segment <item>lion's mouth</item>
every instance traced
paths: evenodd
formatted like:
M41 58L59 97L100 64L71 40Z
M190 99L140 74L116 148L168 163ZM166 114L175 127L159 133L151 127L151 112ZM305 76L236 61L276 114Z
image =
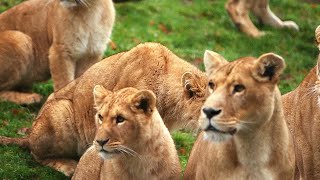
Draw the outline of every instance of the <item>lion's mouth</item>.
M228 134L233 135L237 132L237 129L236 128L232 129L229 131L222 131L216 128L210 124L204 131L212 131L224 134Z
M121 153L121 151L114 149L116 150L108 151L104 149L102 149L101 148L100 153L111 154L117 154Z

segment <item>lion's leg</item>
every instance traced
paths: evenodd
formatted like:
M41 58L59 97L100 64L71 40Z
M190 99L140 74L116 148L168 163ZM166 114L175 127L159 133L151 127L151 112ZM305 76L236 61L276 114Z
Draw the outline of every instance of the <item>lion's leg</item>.
M69 51L62 45L54 45L50 48L49 53L49 60L51 76L53 80L54 88L55 91L58 90L63 87L70 82L75 79L75 74L76 60L73 59L70 55Z
M18 104L28 104L39 103L41 101L42 97L42 96L36 93L27 93L11 91L3 91L1 92L0 93L0 101L9 101Z
M265 24L270 25L277 28L287 28L292 29L298 31L299 29L298 25L295 22L291 21L283 21L272 12L269 6L269 0L257 0L252 10L255 15Z
M75 126L74 125L74 116L73 105L70 100L62 100L56 99L53 97L48 101L46 102L39 113L38 117L33 125L32 130L29 136L30 148L31 152L37 161L43 164L51 167L68 175L72 174L77 163L77 159L79 158L78 151L78 134Z
M76 71L75 76L76 78L83 74L86 70L94 64L101 60L101 55L95 55L97 56L93 56L86 58L85 58L77 62L76 67Z
M226 2L226 7L227 11L233 22L237 27L241 31L245 33L250 36L257 37L264 35L264 33L258 30L254 24L252 22L249 16L249 11L254 1L250 0L228 0L227 4Z
M19 87L22 87L26 85L25 83L32 83L32 79L28 79L30 76L30 72L34 62L32 39L27 35L21 32L17 31L4 31L0 33L0 65L0 101L10 101L19 104L29 104L37 102L40 102L41 98L40 94L30 93L25 93L13 91Z
M69 177L73 175L78 163L77 161L70 159L49 159L41 160L37 159L34 155L34 157L36 160L38 162L43 165L48 166L64 174Z

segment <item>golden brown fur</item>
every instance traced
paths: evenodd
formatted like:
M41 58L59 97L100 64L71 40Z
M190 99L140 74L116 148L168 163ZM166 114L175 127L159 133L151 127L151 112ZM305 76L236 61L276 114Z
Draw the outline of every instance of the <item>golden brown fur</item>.
M101 86L97 85L94 89L94 94L95 104L97 111L96 118L97 132L92 146L81 158L75 172L73 179L78 180L88 179L92 180L97 179L112 179L117 180L138 179L136 180L145 179L147 180L156 179L162 180L175 179L179 180L181 171L178 155L173 141L156 108L156 98L153 92L148 90L139 90L132 88L126 88L113 93L105 89Z
M293 136L295 150L297 170L295 179L320 179L320 139L319 141L320 133L320 113L319 109L320 105L320 101L319 97L320 93L320 75L319 71L320 63L320 56L319 56L317 64L310 72L296 89L282 96L284 112L290 130ZM320 25L316 31L316 35L319 48L320 40Z
M100 60L110 36L115 17L115 11L111 0L28 0L0 14L0 92L0 99L11 101L17 103L28 104L40 101L40 96L35 94L30 97L26 94L20 93L21 89L26 90L35 82L47 80L52 76L55 91L59 89L83 73L89 67Z
M258 30L256 26L252 22L249 15L250 11L263 23L278 28L287 28L292 29L298 31L299 29L298 25L292 21L283 21L272 12L269 6L269 0L229 0L226 4L226 8L234 24L243 32L250 36L257 37L264 35L265 33Z
M205 54L205 60L206 70L209 74L209 85L212 93L205 102L202 108L202 112L200 116L202 131L195 143L190 156L185 172L184 179L190 180L207 179L259 180L270 179L293 179L294 173L294 159L293 144L283 114L281 104L281 96L277 85L279 77L285 66L283 59L279 56L272 53L264 54L257 59L250 57L245 57L229 63L216 53L207 51Z
M151 90L156 94L157 100L157 108L165 124L170 131L176 129L184 127L194 128L198 127L198 117L200 113L200 109L208 94L207 83L207 78L204 73L200 71L195 67L178 57L162 45L154 43L145 43L138 46L127 52L120 53L105 59L97 63L90 68L80 77L52 95L43 106L34 124L30 135L28 139L31 151L38 161L53 167L61 171L70 165L60 167L60 164L66 164L66 159L73 165L78 156L82 155L94 138L96 130L94 120L95 111L93 107L93 99L92 90L96 84L102 85L109 90L113 91L128 87L134 87L138 89L146 89ZM11 143L8 139L2 140L0 137L0 143L5 144ZM69 170L67 174L73 173Z

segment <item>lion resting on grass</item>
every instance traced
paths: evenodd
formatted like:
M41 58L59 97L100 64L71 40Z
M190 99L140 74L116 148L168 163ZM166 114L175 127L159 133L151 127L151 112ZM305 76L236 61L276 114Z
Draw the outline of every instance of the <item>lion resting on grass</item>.
M202 133L199 136L193 147L185 172L184 179L188 180L201 179L261 180L268 179L293 179L294 175L294 156L292 139L283 114L281 100L281 95L277 85L281 74L285 66L284 60L279 56L272 53L264 54L257 59L250 57L245 57L229 63L217 53L206 51L204 61L207 73L209 71L209 86L212 93L205 102L202 108L202 112L200 117Z
M297 170L295 179L320 179L320 142L319 138L320 126L320 101L319 97L320 93L320 56L319 56L317 64L310 72L301 83L298 88L282 96L283 106L286 119L288 123L289 128L293 136L295 148L296 162ZM318 45L320 51L320 27L319 25L316 31L316 36Z
M174 179L179 180L181 171L179 160L175 146L170 134L163 122L156 108L156 98L153 92L148 90L139 90L132 88L126 88L113 93L105 89L101 86L97 85L94 89L94 99L97 112L96 119L97 132L92 146L81 158L75 172L73 179L77 179L81 180L86 179L90 180L109 179L142 179L163 179L161 180Z
M28 0L0 14L0 100L6 100L21 104L28 104L40 101L41 96L37 94L24 93L33 83L48 80L51 74L56 91L79 76L89 67L101 59L112 30L115 18L115 11L112 0Z
M200 109L208 95L207 78L205 74L187 62L179 58L165 47L159 44L153 43L145 43L138 46L127 52L116 54L97 63L87 70L83 75L60 90L51 95L41 109L37 118L33 125L31 133L27 138L0 138L0 144L18 144L27 146L38 162L52 167L68 175L72 174L79 158L93 141L96 131L94 116L95 112L92 91L95 85L102 85L107 89L113 91L128 87L134 87L138 89L145 89L152 90L155 94L157 98L157 108L166 125L169 130L185 127L194 128L198 128L198 117L200 113Z
M264 32L259 31L250 19L249 14L250 10L262 23L278 28L287 28L292 29L298 31L299 29L298 25L292 21L283 21L274 14L271 10L269 6L269 0L229 0L226 4L226 8L234 24L243 32L250 36L257 37L264 35Z

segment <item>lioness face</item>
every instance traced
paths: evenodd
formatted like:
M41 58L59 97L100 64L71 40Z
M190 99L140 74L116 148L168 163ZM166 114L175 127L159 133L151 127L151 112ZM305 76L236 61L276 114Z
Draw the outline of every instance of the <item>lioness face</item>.
M256 127L264 123L265 119L269 119L274 109L273 105L275 88L278 81L279 77L285 66L283 59L279 56L271 53L262 55L258 59L250 57L242 58L229 63L221 56L213 52L209 52L207 51L204 58L205 64L209 77L209 85L211 94L204 103L200 117L201 129L205 131L205 137L213 141L224 141L239 133L249 133Z
M150 128L148 128L152 120L152 113L155 109L155 95L150 91L142 91L132 88L126 88L114 93L108 91L101 86L97 85L94 90L94 100L97 111L96 116L97 132L93 143L95 148L104 159L111 158L116 155L124 154L131 155L135 155L137 146L144 139L148 137Z

